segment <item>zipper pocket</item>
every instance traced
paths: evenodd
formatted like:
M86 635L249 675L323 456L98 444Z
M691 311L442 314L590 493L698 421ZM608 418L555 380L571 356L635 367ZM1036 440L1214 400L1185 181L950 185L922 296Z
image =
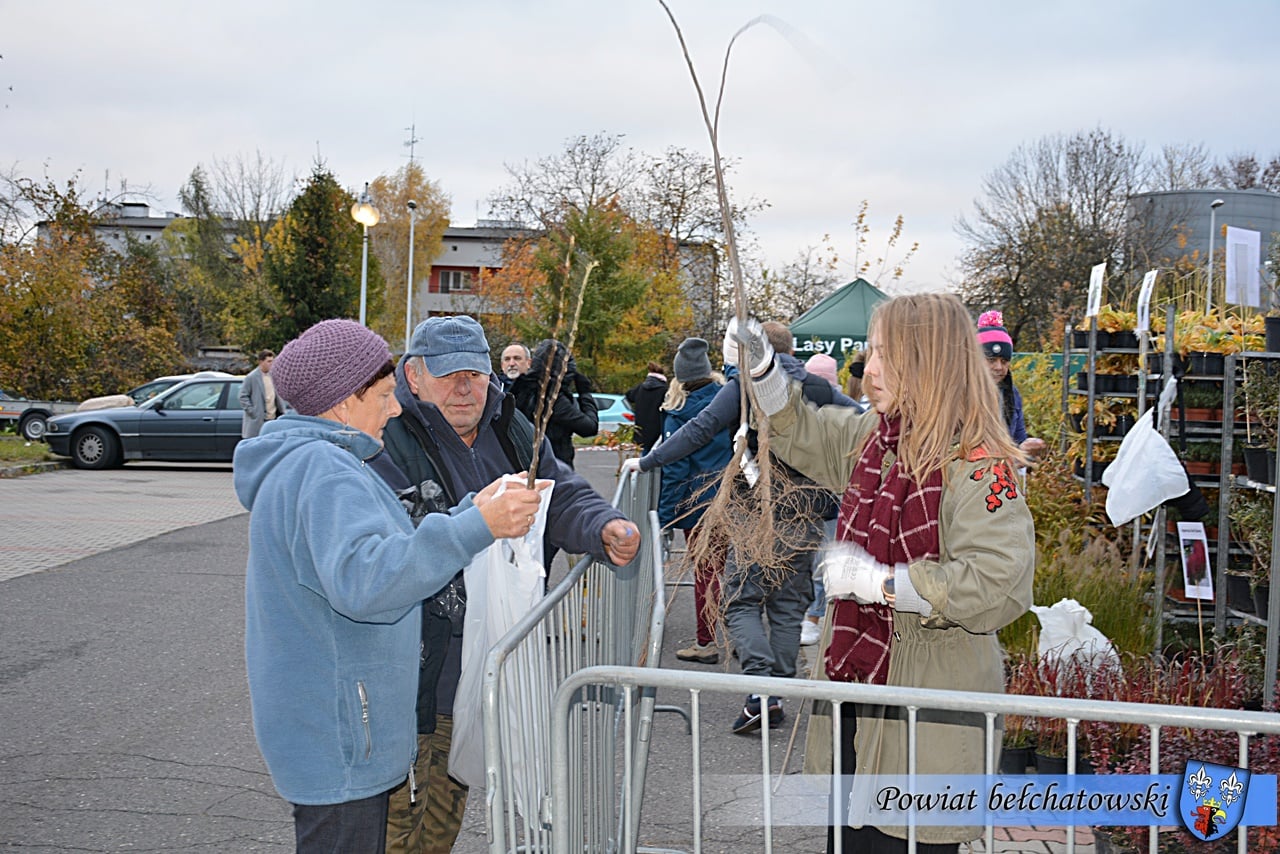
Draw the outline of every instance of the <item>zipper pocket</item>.
M371 757L372 747L372 740L369 713L369 704L366 689L363 681L357 681L357 687L361 708L361 717L365 735L366 742L365 761Z

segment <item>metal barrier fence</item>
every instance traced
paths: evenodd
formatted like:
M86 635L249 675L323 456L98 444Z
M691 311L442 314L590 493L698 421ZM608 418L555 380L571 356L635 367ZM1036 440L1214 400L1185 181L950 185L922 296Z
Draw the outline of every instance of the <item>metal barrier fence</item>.
M640 527L641 547L636 559L620 569L585 556L565 578L487 654L482 692L486 774L486 807L489 850L494 854L551 851L551 701L556 690L571 674L595 665L658 666L665 615L661 542L656 513L658 476L634 473L620 481L612 503ZM575 779L572 796L595 805L594 821L583 830L596 850L614 850L637 831L634 823L622 825L623 803L639 803L643 796L649 726L654 710L654 691L643 692L637 708L626 708L625 754L617 754L621 709L607 698L573 715L574 733L587 752L584 774ZM615 785L620 760L635 787L620 793Z
M865 703L901 707L907 711L909 774L916 773L916 743L920 709L975 714L985 721L987 752L985 773L994 774L1000 747L997 719L1005 714L1065 720L1067 727L1068 775L1077 772L1076 740L1078 724L1087 720L1144 726L1150 730L1149 773L1160 773L1160 729L1166 727L1237 732L1239 747L1238 767L1248 767L1248 748L1251 735L1280 735L1280 715L1271 713L1088 700L935 690L633 667L600 666L583 669L563 680L554 699L551 740L553 774L552 839L555 852L635 852L639 833L633 834L618 848L598 844L588 830L597 822L595 802L580 798L569 768L593 761L582 750L584 743L572 722L602 697L619 706L628 722L632 721L632 706L662 688L686 692L693 734L691 757L692 852L700 852L703 839L703 778L700 752L702 693L759 694L763 709L771 696L832 702L832 744L840 744L840 704ZM772 852L774 831L768 726L760 728L760 811L765 852ZM645 773L643 767L627 765L622 770L621 790L625 792L644 786L633 775ZM624 823L638 828L641 803L623 798ZM1066 851L1075 851L1075 828L1067 827ZM985 851L993 851L993 827L985 827ZM1149 851L1157 851L1157 827L1150 828ZM1238 851L1246 852L1246 830L1238 829ZM908 851L916 851L915 826L910 829ZM836 852L840 852L840 835L836 833ZM667 813L663 822L669 826L672 816Z

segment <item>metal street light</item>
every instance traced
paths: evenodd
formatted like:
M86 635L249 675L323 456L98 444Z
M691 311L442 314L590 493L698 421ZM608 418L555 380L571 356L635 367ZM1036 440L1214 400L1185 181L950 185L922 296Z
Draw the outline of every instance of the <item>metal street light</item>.
M1211 210L1210 231L1208 249L1208 259L1206 309L1206 315L1211 310L1213 285L1213 266L1214 245L1216 230L1216 210L1225 203L1223 199L1215 199L1210 204Z
M413 326L412 310L413 302L413 284L415 245L414 234L417 203L412 199L407 202L410 217L408 266L404 352L408 353Z
M380 214L378 210L372 203L369 193L369 184L365 183L365 188L358 200L351 208L351 214L354 220L363 226L363 242L359 321L361 325L366 325L368 246L368 229L378 223L380 219Z

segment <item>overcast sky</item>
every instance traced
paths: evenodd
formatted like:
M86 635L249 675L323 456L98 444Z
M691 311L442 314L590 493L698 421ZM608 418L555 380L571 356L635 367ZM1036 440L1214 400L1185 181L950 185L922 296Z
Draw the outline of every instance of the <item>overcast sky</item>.
M196 164L258 152L305 176L318 155L349 189L403 165L410 125L417 126L417 157L453 200L453 223L465 226L486 215L486 198L507 181L505 166L557 153L572 136L602 132L623 134L629 147L656 155L672 144L710 153L696 98L671 25L656 0L476 0L469 2L328 2L122 0L111 3L0 1L0 167L64 182L79 169L88 190L150 187L162 209L177 210L177 191ZM847 260L841 275L852 278L853 221L861 199L869 200L875 250L899 213L906 218L905 239L922 245L905 278L917 288L954 282L960 244L953 226L981 194L981 180L1024 143L1101 126L1154 152L1167 144L1203 144L1217 157L1250 151L1265 159L1280 152L1280 3L1271 0L1074 2L909 0L670 0L706 88L715 90L726 45L734 32L757 15L774 15L791 29L756 26L734 48L721 124L722 152L741 161L731 190L770 203L752 222L765 258L779 266L829 233Z

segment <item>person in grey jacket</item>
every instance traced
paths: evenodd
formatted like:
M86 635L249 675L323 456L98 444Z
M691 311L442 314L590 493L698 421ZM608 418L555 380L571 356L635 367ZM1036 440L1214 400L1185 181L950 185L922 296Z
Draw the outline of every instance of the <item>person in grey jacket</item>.
M431 317L419 324L397 369L396 396L403 410L385 428L386 455L396 468L378 468L395 490L412 486L438 509L452 505L462 494L504 474L528 469L532 455L534 428L490 375L490 349L481 325L470 316ZM447 602L437 597L425 602L417 709L419 750L414 776L419 788L412 799L407 784L392 792L389 814L388 852L448 851L460 830L468 789L447 775L447 762L452 740L454 698L461 674L461 625L450 618ZM539 456L538 477L555 481L547 513L546 540L552 546L621 565L633 560L640 543L637 528L597 493L586 480L556 458L545 438ZM452 583L465 596L460 572Z
M537 492L516 484L498 495L498 481L463 499L453 514L435 514L416 528L393 492L366 463L381 450L380 437L387 419L398 413L390 349L380 336L352 320L319 322L284 347L276 365L277 379L297 410L267 424L262 435L237 444L233 478L237 496L250 513L245 590L245 655L255 735L276 789L293 807L297 851L382 854L389 792L409 774L414 753L414 699L421 628L421 603L496 539L526 534L541 503Z
M242 423L242 438L251 438L257 436L265 423L278 417L286 412L286 402L276 391L274 382L270 372L275 356L274 352L266 348L258 353L258 365L242 382L238 400L243 410Z

